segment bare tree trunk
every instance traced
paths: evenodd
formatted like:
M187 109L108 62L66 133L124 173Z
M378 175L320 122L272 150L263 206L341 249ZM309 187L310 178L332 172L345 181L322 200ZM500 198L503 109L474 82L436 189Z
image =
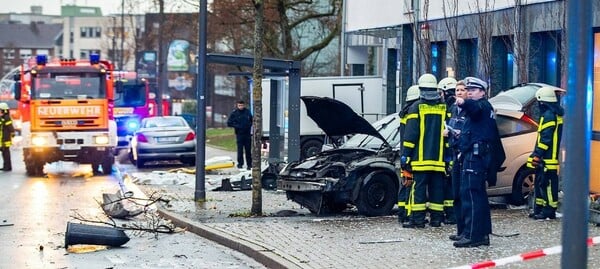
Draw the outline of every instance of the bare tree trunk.
M254 45L254 56L253 79L254 86L252 96L254 113L253 122L254 130L252 144L252 201L251 216L262 216L262 195L261 172L261 148L262 126L262 90L263 68L263 46L264 24L264 4L263 0L253 0L256 17L255 22Z
M453 67L455 76L459 73L459 69L460 65L457 62L459 58L458 43L458 0L443 0L443 13L444 21L448 34L449 45L451 57L453 60ZM448 15L447 10L451 11L450 12L450 18Z
M475 1L476 5L477 20L474 27L478 35L478 51L480 59L478 69L479 76L491 86L490 80L491 76L493 62L492 61L492 46L493 24L493 20L491 11L493 10L495 4L495 0L490 1L485 1L483 8L479 1ZM492 87L488 87L487 96L491 96L492 91Z
M415 81L423 71L427 72L431 72L431 40L428 22L427 19L428 14L429 0L424 0L422 11L420 6L415 6L413 10L405 10L406 14L409 14L409 19L412 23L412 29L414 41L413 55L415 56L414 63ZM420 18L421 12L423 13L423 19ZM410 9L410 6L406 7Z

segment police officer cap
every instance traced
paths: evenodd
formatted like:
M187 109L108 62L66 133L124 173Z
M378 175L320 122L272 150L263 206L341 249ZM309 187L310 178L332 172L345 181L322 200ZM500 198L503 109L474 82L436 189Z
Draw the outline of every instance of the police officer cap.
M486 91L488 87L488 84L484 81L478 78L474 77L466 77L464 80L466 89L480 89L484 91Z
M8 107L7 103L3 102L1 103L0 104L0 110L9 110L9 105Z

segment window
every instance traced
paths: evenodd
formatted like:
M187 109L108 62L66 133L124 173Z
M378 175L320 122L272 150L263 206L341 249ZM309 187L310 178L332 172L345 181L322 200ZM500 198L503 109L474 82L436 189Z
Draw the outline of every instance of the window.
M27 59L31 57L32 55L32 50L30 49L20 49L19 51L20 55L20 59Z
M525 133L533 132L537 131L537 127L534 125L523 120L516 119L514 118L501 115L497 115L496 121L500 137L506 137L513 136Z
M4 59L14 59L15 57L15 49L5 49L3 50L4 54L3 52L4 56Z
M80 30L80 37L85 38L97 38L101 37L101 28L99 27L81 27Z
M88 59L91 54L96 54L100 55L100 50L80 50L80 59Z
M37 49L36 52L37 55L43 54L45 55L49 55L49 50L47 49Z

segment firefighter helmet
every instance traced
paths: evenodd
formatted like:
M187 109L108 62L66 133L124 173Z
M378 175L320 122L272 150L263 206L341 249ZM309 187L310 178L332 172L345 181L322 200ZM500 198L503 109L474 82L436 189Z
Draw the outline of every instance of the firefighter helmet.
M421 76L420 76L418 80L418 84L419 88L424 89L422 88L433 89L437 89L437 80L434 75L428 73Z
M3 102L1 103L0 104L0 110L9 110L9 105L8 107L7 103Z
M419 99L420 93L419 86L417 85L412 85L412 86L408 88L406 95L405 101L407 102Z
M557 102L557 98L556 96L555 89L551 87L541 87L541 88L537 90L535 95L537 100L539 101L548 102Z
M438 83L437 88L445 92L445 91L449 90L453 90L455 89L457 84L457 80L455 78L451 77L447 77L443 79Z

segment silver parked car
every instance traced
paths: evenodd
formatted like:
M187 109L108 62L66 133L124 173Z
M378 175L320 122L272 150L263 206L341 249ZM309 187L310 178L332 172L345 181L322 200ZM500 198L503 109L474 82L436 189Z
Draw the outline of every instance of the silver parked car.
M162 117L152 117L143 119L138 130L134 134L129 147L129 157L132 163L139 168L144 167L144 163L148 161L171 160L178 160L187 165L195 165L196 143L195 132L182 117L176 116L164 116Z

